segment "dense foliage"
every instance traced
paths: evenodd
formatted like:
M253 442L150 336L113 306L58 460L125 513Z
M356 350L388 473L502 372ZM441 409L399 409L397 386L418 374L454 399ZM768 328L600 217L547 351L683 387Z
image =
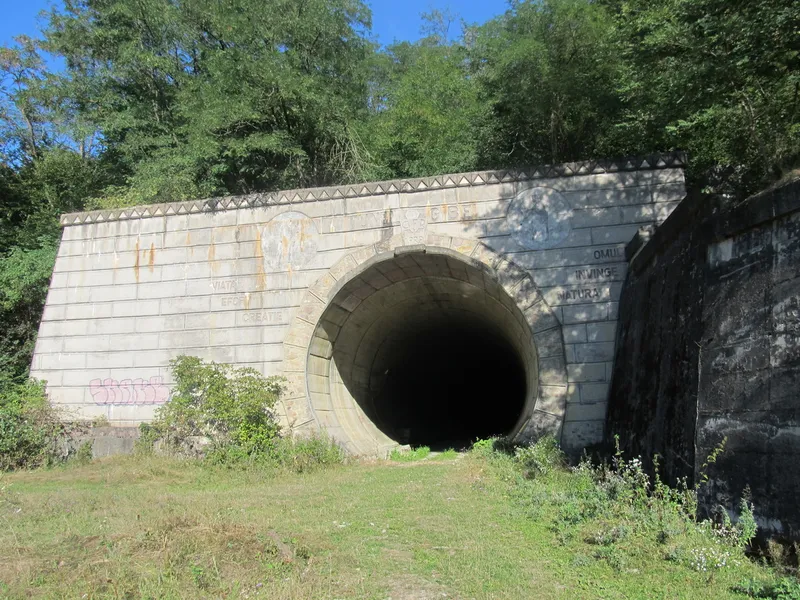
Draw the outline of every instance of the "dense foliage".
M175 387L170 399L157 410L154 422L147 428L178 450L189 438L200 437L209 442L211 451L239 454L249 456L269 451L278 437L279 428L274 409L283 387L280 378L266 378L252 368L235 368L230 365L204 361L196 357L180 356L170 361Z
M275 411L276 405L284 388L284 380L279 377L265 377L251 368L236 368L227 364L208 362L193 356L181 356L171 361L171 370L176 383L170 399L156 411L154 422L140 425L141 437L137 444L137 452L149 454L158 446L159 452L202 459L214 464L233 465L256 464L301 472L342 463L345 457L341 447L324 435L305 437L282 436Z
M744 197L798 166L800 159L800 4L792 0L511 0L506 13L482 25L464 25L453 15L436 11L424 17L424 38L378 48L370 35L370 11L363 0L225 0L66 0L51 11L39 41L21 36L13 46L0 49L0 386L24 383L58 239L57 215L72 210L285 188L684 149L690 153L690 184L702 190ZM49 73L43 58L45 51L62 57L64 69Z
M0 472L20 468L32 468L52 463L62 458L60 445L63 439L62 431L63 426L54 410L50 405L45 395L43 385L34 381L21 384L7 384L0 396Z

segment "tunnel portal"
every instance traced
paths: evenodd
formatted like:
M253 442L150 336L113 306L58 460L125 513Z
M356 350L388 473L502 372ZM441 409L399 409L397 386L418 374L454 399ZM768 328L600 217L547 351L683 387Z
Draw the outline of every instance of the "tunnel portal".
M309 349L307 383L313 406L329 408L355 445L383 442L430 446L434 448L463 447L478 438L513 434L522 424L525 408L534 405L538 391L537 354L531 331L522 313L488 268L454 257L417 251L380 260L342 285L333 295L317 326Z
M47 382L48 397L72 419L89 422L100 418L121 429L152 421L176 388L170 361L183 354L283 378L286 386L273 411L284 435L306 436L325 431L352 455L384 456L400 442L440 445L506 431L518 443L553 434L573 454L603 440L622 283L628 275L627 244L638 231L662 224L685 194L682 153L392 180L199 199L61 215L63 230L31 365L31 377Z

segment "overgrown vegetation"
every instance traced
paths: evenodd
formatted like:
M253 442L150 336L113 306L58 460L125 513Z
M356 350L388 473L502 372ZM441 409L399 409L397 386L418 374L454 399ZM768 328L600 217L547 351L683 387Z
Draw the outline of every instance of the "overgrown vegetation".
M209 453L221 461L252 457L270 452L278 436L279 426L273 411L282 390L282 379L274 377L266 378L253 368L237 368L230 365L212 362L208 363L197 357L179 356L169 362L175 383L174 390L168 401L157 410L155 419L149 428L168 446L180 451L181 446L193 438L201 438L210 446Z
M152 455L106 459L83 465L5 475L0 482L0 592L4 598L84 597L100 599L127 597L174 598L260 597L269 598L419 598L450 597L483 599L616 598L752 598L795 599L799 588L793 564L768 566L746 557L743 547L754 531L746 503L736 521L698 522L694 516L695 490L670 490L643 474L640 461L619 456L609 465L567 467L554 442L546 439L528 448L496 450L494 440L483 441L457 461L417 460L394 469L381 461L355 462L344 468L316 470L298 475L244 460L236 470L202 461Z
M406 449L396 448L392 450L389 457L391 461L400 462L412 462L421 460L427 458L431 453L429 446L417 446L419 447Z
M800 583L796 578L796 565L790 566L785 562L775 563L778 573L742 579L742 574L752 574L752 561L746 554L758 531L753 509L747 498L742 498L734 521L721 506L714 519L698 519L698 490L701 484L691 488L684 484L672 489L658 478L658 459L654 457L656 475L652 478L644 470L640 458L626 459L618 449L610 464L593 465L587 459L571 469L553 438L545 438L530 446L517 448L513 453L497 450L497 440L484 440L474 445L473 452L490 462L512 487L511 497L531 519L545 520L557 544L574 550L573 564L578 567L602 561L617 572L636 572L646 554L701 574L710 582L720 578L729 582L730 591L757 597L790 599L800 597ZM703 466L710 469L719 453L715 452Z
M370 38L370 11L362 0L279 1L266 10L259 0L237 0L223 6L212 0L138 2L65 0L48 14L40 40L20 36L13 46L0 49L0 380L24 384L58 241L58 214L68 211L211 196L478 169L498 168L684 149L690 152L689 178L696 189L746 196L800 165L800 6L795 0L758 0L732 3L727 0L513 0L504 14L484 24L466 25L454 14L435 10L423 17L424 38L378 48ZM43 52L62 57L63 70L47 71Z
M60 458L64 450L61 446L63 435L63 426L55 409L51 406L45 393L44 383L33 381L20 384L7 384L0 387L0 465L0 471L25 468L32 468L50 464Z
M158 445L159 452L191 458L201 458L210 464L236 466L248 463L303 472L344 462L344 452L335 442L323 434L297 438L282 437L274 410L284 387L284 379L279 377L265 377L252 368L237 368L227 364L208 362L193 356L179 356L170 362L175 385L171 398L157 410L154 422L140 425L140 438L135 452L139 455L151 454Z

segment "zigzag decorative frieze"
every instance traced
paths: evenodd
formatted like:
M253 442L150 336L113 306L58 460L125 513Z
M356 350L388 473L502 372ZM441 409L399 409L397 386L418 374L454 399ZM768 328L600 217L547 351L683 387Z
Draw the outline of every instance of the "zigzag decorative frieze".
M63 214L59 222L65 226L120 220L151 218L170 215L220 211L280 204L302 203L341 198L365 197L390 193L411 193L434 189L487 185L543 179L591 175L629 171L681 168L686 166L686 155L682 151L641 157L627 157L614 160L592 160L554 165L541 165L519 170L503 170L444 175L430 177L359 184L250 194L246 196L229 196L192 201L158 204L120 209Z

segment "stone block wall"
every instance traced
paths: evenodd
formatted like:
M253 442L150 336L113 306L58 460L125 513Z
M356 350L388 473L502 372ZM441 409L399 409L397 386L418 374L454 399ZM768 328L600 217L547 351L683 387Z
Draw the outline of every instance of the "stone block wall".
M750 490L763 531L796 539L800 538L800 513L796 510L800 491L800 385L800 181L794 181L734 205L721 199L703 200L687 198L632 260L621 302L621 316L607 433L620 435L623 448L634 455L660 454L669 479L699 480L705 458L726 438L726 450L709 470L711 484L702 491L706 509L720 504L734 511L746 487Z
M67 215L32 366L32 375L47 381L51 397L77 420L105 416L113 425L130 425L149 420L170 392L169 360L182 353L255 368L266 375L281 374L289 325L298 315L304 293L324 277L344 277L329 270L344 256L359 249L375 247L399 234L410 247L432 234L442 239L474 239L528 272L562 326L568 394L563 431L564 441L574 448L598 442L602 436L613 357L619 295L627 269L624 247L640 227L660 224L684 196L683 156L675 154L635 160L587 162L517 171L486 172L235 197Z

